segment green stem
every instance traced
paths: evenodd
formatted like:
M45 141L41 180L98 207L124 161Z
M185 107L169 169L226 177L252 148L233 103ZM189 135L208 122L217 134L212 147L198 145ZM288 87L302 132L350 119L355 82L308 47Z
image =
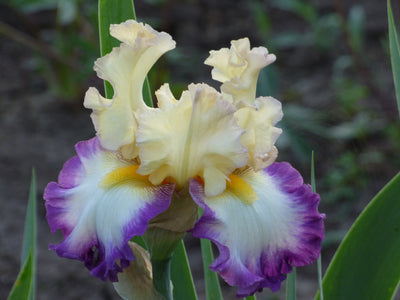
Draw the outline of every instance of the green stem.
M214 257L210 240L206 239L201 239L201 249L203 261L203 268L205 281L206 295L206 300L222 300L223 298L221 290L217 273L213 271L208 266L214 261ZM203 209L199 208L198 217L200 218L203 213Z
M172 300L171 285L170 268L171 270L171 260L169 257L168 259L162 260L151 260L152 265L153 279L154 286L159 293L164 296L166 300Z
M321 255L320 255L317 261L318 278L319 290L320 300L322 300L324 299L323 294L322 277L322 272L321 259Z
M321 258L321 253L317 261L318 279L319 288L320 300L324 300L323 296L322 277L322 268L321 263L322 259ZM316 192L316 183L315 176L314 157L314 151L312 151L311 156L311 182L312 190L315 194Z
M296 269L297 268L293 267L292 273L288 274L287 278L286 293L286 300L295 300L296 298Z

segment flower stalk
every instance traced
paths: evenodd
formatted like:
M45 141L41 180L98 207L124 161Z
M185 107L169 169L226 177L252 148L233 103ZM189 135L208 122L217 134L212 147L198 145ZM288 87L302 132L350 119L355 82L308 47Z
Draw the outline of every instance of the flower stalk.
M145 233L144 237L148 249L150 253L150 258L152 266L152 273L154 288L167 300L174 299L172 298L171 277L171 257L176 247L183 237L184 233L175 232L157 227L150 227Z
M173 253L187 231L192 228L196 218L197 208L188 196L184 189L173 194L173 201L168 209L150 221L148 228L143 236L148 250L150 254L152 266L153 283L156 290L167 299L172 299L171 270L171 260ZM173 222L174 216L178 210L185 216L181 218L182 223Z
M171 257L165 259L151 259L153 274L153 281L155 289L162 295L164 296L166 300L172 300L171 275L170 277L171 263Z

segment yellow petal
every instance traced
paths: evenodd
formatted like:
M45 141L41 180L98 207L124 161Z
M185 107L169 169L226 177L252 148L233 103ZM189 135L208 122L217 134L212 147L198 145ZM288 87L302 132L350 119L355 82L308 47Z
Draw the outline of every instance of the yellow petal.
M210 51L210 56L206 59L205 64L209 65L214 67L212 71L212 79L222 82L221 91L231 97L235 105L241 101L254 106L256 95L256 88L258 76L261 69L275 61L276 59L275 55L269 54L267 49L263 47L259 47L250 49L250 43L248 38L244 38L238 40L232 41L230 49L224 48L217 51Z
M100 78L108 81L112 84L114 91L113 99L107 99L101 96L97 89L91 88L87 91L84 102L85 107L94 110L91 116L100 141L102 146L109 150L118 150L121 146L130 145L124 152L134 157L138 152L135 144L135 137L138 126L135 115L135 111L146 108L142 95L142 87L147 73L161 55L175 47L175 43L167 33L154 31L149 25L130 20L117 25L111 25L110 30L111 35L123 42L119 47L114 48L112 52L97 60L94 68Z
M248 165L252 167L255 171L263 169L271 164L275 161L277 155L277 151L274 145L282 130L273 126L283 117L281 105L279 101L271 97L258 97L255 102L255 107L244 105L236 111L235 118L240 126L246 131L244 135L241 138L242 145L249 149L249 158Z
M140 151L139 155L141 163L138 173L149 176L150 181L154 184L158 184L167 178L171 178L181 188L189 179L199 175L204 179L206 195L216 195L222 192L225 188L227 176L236 168L244 166L247 161L247 152L240 142L240 138L244 131L237 124L233 116L235 109L229 102L223 99L219 93L212 88L204 84L192 85L183 93L179 102L168 105L161 105L162 108L138 114L140 126L138 131L137 140Z

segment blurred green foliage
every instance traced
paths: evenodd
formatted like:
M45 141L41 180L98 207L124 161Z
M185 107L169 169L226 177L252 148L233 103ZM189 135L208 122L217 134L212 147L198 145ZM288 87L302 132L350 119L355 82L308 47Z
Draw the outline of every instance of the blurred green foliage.
M59 0L8 0L7 5L9 10L15 11L21 22L26 28L12 30L20 30L21 42L30 45L35 50L39 49L34 64L34 68L43 74L49 84L50 90L60 99L67 102L72 102L82 98L90 75L93 71L93 62L98 56L97 15L97 1L91 0L71 0L67 1ZM42 19L40 25L36 24L31 16L40 15ZM24 32L30 31L31 35ZM7 35L12 38L12 34Z
M326 188L334 187L323 199L328 203L334 203L344 199L349 201L348 203L343 205L346 210L350 208L352 202L358 200L359 191L366 187L366 175L363 171L360 162L361 159L355 151L347 150L347 151L339 155L334 162L332 167L326 175L323 182Z

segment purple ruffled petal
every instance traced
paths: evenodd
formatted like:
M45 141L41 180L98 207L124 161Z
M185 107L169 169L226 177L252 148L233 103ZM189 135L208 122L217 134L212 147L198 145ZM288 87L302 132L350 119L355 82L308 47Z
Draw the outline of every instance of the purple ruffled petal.
M304 184L301 175L289 163L275 163L257 174L251 171L236 175L245 182L242 189L249 185L256 195L253 200L229 186L223 193L215 197L205 197L203 187L198 181L192 179L190 185L190 192L195 202L204 209L203 215L197 222L192 230L194 236L200 238L206 238L214 242L220 251L219 255L209 267L213 270L218 272L227 283L233 286L238 286L237 297L244 297L268 287L273 291L277 291L288 273L292 272L292 267L304 266L311 263L317 259L320 253L324 230L323 220L326 216L319 213L317 207L320 199L318 194L313 193L310 186Z
M105 176L118 169L124 170L130 167L129 163L123 160L115 153L103 150L97 138L81 142L76 145L76 151L78 155L67 161L60 173L58 183L50 182L43 193L46 201L47 219L53 233L60 228L64 236L64 240L59 245L50 245L50 249L55 250L59 256L83 261L86 267L91 270L91 274L103 280L117 281L117 272L121 272L134 258L131 250L127 243L133 236L144 234L150 219L154 217L168 208L174 188L172 184L153 186L145 177L138 175L122 178L118 182L118 176L112 184L102 185Z

